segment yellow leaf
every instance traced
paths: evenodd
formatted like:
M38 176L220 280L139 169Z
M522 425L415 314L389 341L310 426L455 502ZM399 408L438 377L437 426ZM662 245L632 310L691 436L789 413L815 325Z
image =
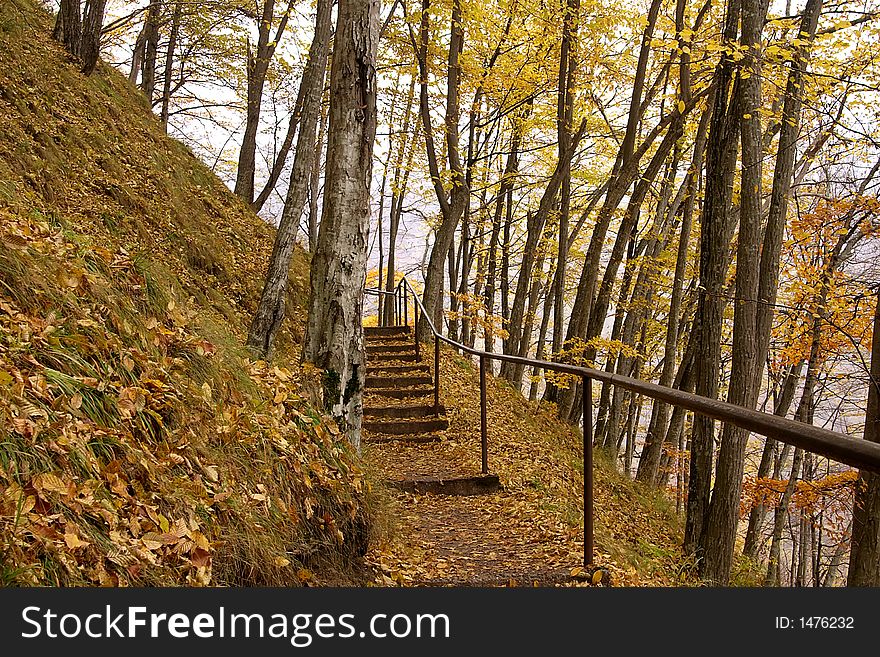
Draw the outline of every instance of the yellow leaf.
M34 487L38 492L43 491L54 492L64 494L68 493L68 486L56 475L49 473L44 473L34 477L32 482Z
M685 112L686 106L685 102L683 100L679 100L678 105L678 111L683 114Z
M603 574L603 570L598 569L592 574L591 582L593 585L597 585L601 583Z
M88 546L89 542L80 539L75 530L69 529L65 531L64 538L65 543L69 549L76 549L82 547Z

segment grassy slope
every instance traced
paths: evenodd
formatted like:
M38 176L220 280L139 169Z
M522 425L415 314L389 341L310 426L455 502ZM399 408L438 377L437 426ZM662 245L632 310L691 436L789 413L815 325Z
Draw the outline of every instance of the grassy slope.
M124 585L229 584L288 584L322 578L364 538L364 476L336 433L298 397L298 372L248 361L240 349L272 244L273 232L180 144L166 137L139 93L118 73L103 65L87 80L50 37L51 19L30 0L0 2L0 544L0 584ZM291 332L300 327L308 281L304 256L299 252L291 273ZM298 334L280 336L278 363L294 359Z
M0 584L282 584L327 580L363 538L365 476L336 435L297 395L299 372L247 361L240 348L274 235L177 141L166 138L141 97L122 76L103 66L90 78L84 79L49 35L49 18L28 0L7 0L0 4L0 309ZM494 469L535 508L555 519L576 549L582 469L576 433L499 382L490 383ZM600 459L597 477L597 536L600 561L611 566L618 583L673 583L679 566L675 557L678 528L666 503L618 475ZM463 426L477 427L476 373L462 358L444 360L444 396ZM304 255L297 253L288 308L294 319L279 339L278 362L295 361L308 283Z

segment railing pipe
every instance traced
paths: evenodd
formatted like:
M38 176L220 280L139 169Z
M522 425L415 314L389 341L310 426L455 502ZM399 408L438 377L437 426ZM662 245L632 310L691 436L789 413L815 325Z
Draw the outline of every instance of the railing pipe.
M434 403L435 415L439 415L440 403L439 399L440 383L440 370L439 366L440 358L440 336L435 333L434 354Z
M486 356L481 354L479 360L480 407L481 417L480 423L481 439L481 471L483 475L488 475L488 452L487 429L487 401L486 378Z
M592 381L588 376L582 376L583 394L583 494L584 516L584 550L583 565L585 570L594 562L594 516L593 512L594 500L593 477L593 433L592 410Z
M416 321L415 335L417 352L420 337L418 333L419 313L434 337L434 413L440 414L440 341L445 342L463 354L478 356L480 361L481 427L482 472L487 474L486 361L494 360L554 371L579 377L583 383L584 517L584 567L591 565L594 557L592 384L594 380L650 397L720 421L727 422L751 432L781 441L854 467L880 473L880 443L852 438L830 430L687 392L596 369L482 351L452 340L440 333L408 280L404 276L395 289L398 322L400 318L401 291L412 294ZM386 294L390 292L380 290L366 289L367 293Z
M421 361L420 352L419 329L419 309L417 304L414 304L414 325L413 327L414 343L416 358L417 362Z

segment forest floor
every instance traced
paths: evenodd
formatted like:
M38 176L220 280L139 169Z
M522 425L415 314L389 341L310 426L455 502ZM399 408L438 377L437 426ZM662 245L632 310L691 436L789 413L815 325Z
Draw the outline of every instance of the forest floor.
M451 496L409 493L383 486L389 526L366 557L378 585L421 586L540 586L581 584L583 557L583 465L580 433L556 419L551 406L530 403L502 380L488 377L488 416L489 470L500 477L502 488L498 493L475 496ZM606 569L614 586L664 586L688 584L680 554L680 524L673 506L663 494L646 490L617 471L611 460L597 453L595 479L596 565ZM446 478L479 474L480 456L478 372L470 361L444 348L441 359L441 400L446 406L450 426L435 443L370 442L370 434L365 434L365 458L377 479L391 481L423 476Z

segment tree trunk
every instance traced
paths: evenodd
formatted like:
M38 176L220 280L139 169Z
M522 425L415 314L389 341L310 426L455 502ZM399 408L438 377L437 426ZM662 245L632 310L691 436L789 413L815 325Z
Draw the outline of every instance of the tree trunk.
M365 369L361 318L370 214L370 190L373 146L376 132L376 67L379 0L339 0L336 39L331 70L331 86L324 209L316 248L311 265L311 296L303 357L323 371L323 406L337 421L352 445L359 451Z
M145 52L146 22L139 32L134 44L132 51L132 58L128 78L131 84L135 85L142 68ZM58 40L61 40L63 36L63 12L59 10L58 19L56 26L56 31L52 36Z
M783 417L787 414L793 400L803 367L803 360L791 367L785 377L780 395L775 403L774 414ZM744 546L743 554L752 559L757 559L761 531L766 514L766 508L761 504L751 510ZM765 443L757 474L758 479L765 479L769 476L774 454L778 445L777 441L767 438Z
M862 470L859 475L854 498L852 544L847 585L852 586L880 586L880 475ZM868 394L864 435L864 439L880 443L880 293L878 293L877 305L875 310Z
M796 486L803 456L803 449L797 448L794 455L787 485L779 505L774 510L774 524L767 570L763 586L777 586L781 585L780 578L781 540L787 513L787 509ZM785 445L784 454L789 453L789 446Z
M164 9L163 0L155 0L149 4L144 30L144 54L141 69L141 87L152 108L155 89L156 70L157 66L160 19Z
M418 123L414 123L414 134L409 139L409 133L411 114L409 110L404 124L404 136L398 160L398 164L406 151L406 159L403 163L403 170L401 175L401 166L396 166L393 190L391 214L389 221L388 272L386 279L386 291L390 293L394 290L396 282L396 249L398 232L402 215L403 203L408 186L409 177L413 167L413 161L420 132L420 127ZM386 294L384 301L384 325L390 325L393 319L394 305L394 297L390 294ZM408 108L412 105L413 90L411 86Z
M689 255L689 247L693 216L696 203L697 185L702 169L702 162L711 111L707 109L701 118L695 140L693 157L687 179L686 189L673 282L664 348L663 367L659 381L659 385L670 386L674 379L678 347L678 338L684 281ZM652 418L639 461L636 479L652 485L657 484L669 409L668 405L660 401L655 401L652 410Z
M720 372L720 347L724 302L724 285L729 264L729 244L734 229L731 210L740 118L732 89L736 63L724 56L715 71L713 113L707 148L706 188L703 203L699 275L700 283L696 326L697 346L695 357L696 393L704 397L717 398ZM683 546L686 553L702 557L699 550L710 493L714 444L714 420L695 414L691 442L690 467L686 522ZM736 48L740 8L739 0L729 0L724 28L723 41L727 47Z
M528 310L525 315L523 323L522 335L520 341L518 356L525 358L528 357L531 347L531 338L537 311L542 285L541 276L546 255L543 249L539 253L535 266L536 274L530 282L528 305ZM522 392L522 379L525 367L523 364L516 364L513 369L511 382L515 389ZM551 272L553 267L551 262Z
M486 284L484 298L484 304L488 321L484 334L484 349L490 353L494 350L494 336L490 317L495 311L496 281L498 267L497 254L503 214L507 198L512 189L518 165L518 159L522 136L521 120L514 119L513 124L510 151L508 155L495 203L489 247ZM506 286L502 284L502 302L506 308ZM509 243L509 221L505 228L505 243ZM502 262L501 272L504 277L507 264ZM505 309L503 316L508 316Z
M578 32L580 0L567 0L564 17L559 67L557 101L557 124L558 156L562 158L569 147L572 137L574 105L574 76L578 61ZM566 269L568 254L569 223L571 192L571 182L570 167L568 167L562 180L560 198L557 260L553 286L553 294L555 298L553 302L554 316L552 349L554 353L562 349L562 344L565 302L564 296Z
M427 267L423 297L424 306L436 326L440 327L443 305L444 263L453 240L455 231L467 205L470 193L461 163L459 143L459 89L461 73L459 59L463 45L464 35L461 0L453 0L448 55L446 111L445 116L446 151L451 177L451 190L447 192L444 187L434 144L428 93L428 57L430 0L423 0L420 27L420 42L417 54L420 78L420 114L425 135L426 152L431 179L441 210L441 222L435 233L435 239ZM420 336L426 340L430 339L427 318L421 318Z
M168 124L174 57L177 44L182 6L182 2L178 1L175 4L169 38L169 42L166 53L161 110L160 118L166 133Z
M247 44L247 82L245 128L239 157L236 181L234 192L249 204L253 203L256 165L256 147L263 91L269 66L281 37L286 27L292 7L292 0L288 5L273 38L271 32L274 17L275 0L263 0L261 17L258 26L258 40L256 49L252 51L250 40Z
M505 328L509 328L510 310L509 306L510 294L510 261L511 233L513 206L513 191L512 186L507 190L505 201L505 217L502 232L500 278L500 302L502 323ZM508 353L508 336L505 332L505 336L502 340L502 353Z
M521 352L522 326L530 281L533 272L539 241L563 179L570 174L571 159L585 131L586 122L582 122L576 133L572 137L565 152L558 159L554 171L542 195L539 206L535 213L527 218L527 237L519 270L517 285L508 325L509 336L505 348L505 353L516 354ZM516 368L505 361L501 368L501 375L512 382L514 381Z
M779 146L770 211L764 237L759 243L761 219L761 164L762 152L759 108L761 103L759 50L767 4L762 0L742 0L742 47L748 51L742 65L749 75L739 80L743 164L742 169L740 225L737 256L736 304L734 318L733 357L728 402L754 409L759 391L761 374L769 346L771 325L778 284L779 257L799 126L803 79L808 53L806 48L815 32L822 0L811 0L806 6L799 33L796 61L792 64L783 112ZM745 452L749 432L727 423L723 432L715 483L702 544L706 555L702 572L709 580L723 585L727 583L732 562L738 520Z
M327 126L327 114L325 106L322 100L321 107L321 114L319 130L309 180L309 201L307 221L309 251L313 252L316 247L319 224L319 210L318 206L320 187L320 179L324 150L325 137Z
M544 310L540 327L538 340L535 357L536 360L545 360L545 350L546 336L548 331L550 316L550 310L554 302L551 286L555 280L555 271L552 276L548 276L543 293L544 295ZM543 371L537 366L533 366L531 373L532 378L529 393L529 401L536 401L541 378Z
M731 373L727 402L748 408L755 408L764 356L758 353L759 347L756 332L760 229L761 225L762 157L761 139L762 133L759 111L761 103L761 68L760 59L761 37L767 6L762 0L742 0L742 31L740 46L744 54L741 74L736 84L737 97L734 101L742 115L740 129L742 152L739 231L737 242L733 343ZM724 425L715 483L700 544L704 558L701 562L701 575L710 582L720 585L727 585L732 561L739 510L745 450L749 432L729 423Z
M332 0L318 0L315 33L301 82L303 90L303 109L295 156L285 204L269 264L266 280L257 311L251 324L247 344L263 358L271 357L275 336L284 318L286 293L291 259L293 254L297 229L307 200L309 180L316 151L315 145L317 124L321 113L321 100L328 53L331 23Z
M82 37L82 12L80 0L61 0L59 12L59 17L54 32L56 38L60 38L68 52L75 57L80 58L80 49Z

